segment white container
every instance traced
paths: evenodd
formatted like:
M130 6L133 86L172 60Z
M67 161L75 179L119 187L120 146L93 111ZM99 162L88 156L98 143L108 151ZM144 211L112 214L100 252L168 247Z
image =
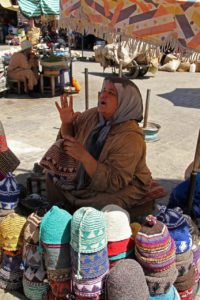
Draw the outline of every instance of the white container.
M196 65L197 64L193 63L191 64L190 65L189 72L194 73L196 70Z

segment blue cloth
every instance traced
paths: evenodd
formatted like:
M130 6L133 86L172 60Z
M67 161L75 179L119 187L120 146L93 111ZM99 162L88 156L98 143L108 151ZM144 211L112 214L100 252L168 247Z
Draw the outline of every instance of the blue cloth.
M0 208L3 209L13 209L17 207L19 201L20 191L18 184L12 174L13 173L8 173L8 174L4 179L0 181Z
M156 216L158 220L165 224L168 228L169 229L175 229L179 227L187 226L188 224L183 214L182 210L178 207L177 207L173 209L168 208L164 205L160 207L159 211Z
M168 207L169 208L179 207L183 208L186 206L186 202L188 197L190 183L190 179L187 179L176 186L174 190L172 192L170 196ZM193 212L194 217L200 217L200 172L198 172L196 178L195 187L193 197L192 214Z
M180 300L180 297L175 287L173 285L166 294L165 294L150 296L149 300Z
M192 239L191 235L189 231L189 227L187 224L186 226L180 227L176 229L169 229L170 236L172 237L175 242L176 246L176 254L179 254L187 252L192 246Z

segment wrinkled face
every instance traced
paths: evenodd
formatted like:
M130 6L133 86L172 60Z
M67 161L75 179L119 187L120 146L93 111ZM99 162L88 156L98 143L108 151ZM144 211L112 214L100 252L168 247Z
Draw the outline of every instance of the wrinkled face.
M98 112L100 112L103 116L106 119L110 119L118 108L118 100L117 91L113 83L109 81L106 81L106 82L103 86L102 90L99 97L98 106Z

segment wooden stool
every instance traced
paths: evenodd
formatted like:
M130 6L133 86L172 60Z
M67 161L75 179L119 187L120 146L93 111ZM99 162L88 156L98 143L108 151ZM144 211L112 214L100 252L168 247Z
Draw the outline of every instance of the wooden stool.
M24 85L24 91L26 94L28 90L27 87L27 83L19 80L9 79L8 78L8 83L10 87L14 84L16 83L17 85L17 91L19 96L21 93L21 85Z
M40 85L41 95L44 95L44 77L50 78L51 84L51 92L53 98L55 95L55 87L56 79L60 76L58 75L49 75L41 74L40 77Z

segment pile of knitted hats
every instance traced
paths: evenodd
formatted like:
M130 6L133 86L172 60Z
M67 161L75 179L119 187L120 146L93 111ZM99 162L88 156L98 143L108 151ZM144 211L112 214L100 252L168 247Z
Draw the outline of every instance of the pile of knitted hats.
M134 240L132 237L132 232L130 226L130 217L128 212L122 208L116 205L106 205L102 210L104 213L106 221L107 232L108 246L107 244L109 262L110 264L110 268L114 266L118 262L123 259L133 257L134 247Z
M54 205L44 216L40 224L39 235L40 251L44 252L43 253L45 265L47 272L47 278L51 289L50 293L54 299L69 299L71 296L71 271L70 248L70 240L71 222L72 216L66 211Z
M109 269L109 264L107 252L106 221L105 220L104 213L93 208L89 207L82 207L75 212L72 218L71 233L71 243L70 241L71 249L72 273L72 279L73 289L77 299L99 299L100 295L103 294L104 282Z
M5 133L3 126L3 125L0 120L0 181L6 177L9 173L14 171L20 163L20 162L13 152L10 149L7 144Z
M39 239L39 228L42 218L35 212L28 217L24 227L24 231L23 252L22 254L24 271L23 278L23 287L24 293L27 298L31 300L38 300L42 299L47 293L49 288L49 284L47 282L46 276L46 272L44 266L42 253L38 251Z
M0 288L8 290L17 290L21 287L22 283L23 270L22 265L22 256L23 234L23 228L26 221L26 218L14 212L12 212L3 218L3 219L0 223L0 247L2 250L2 257L0 268Z
M150 215L146 217L145 222L137 233L135 239L135 255L137 260L143 268L150 294L150 299L173 299L175 300L179 298L176 288L174 286L178 273L175 262L176 257L175 254L176 249L174 240L171 237L168 230L166 225L156 219L156 217Z
M180 208L176 208L172 209L161 206L159 211L157 215L157 219L164 223L167 227L169 231L170 236L172 237L175 242L176 246L176 267L178 271L178 275L174 285L178 291L181 299L193 299L193 287L195 284L195 269L193 265L192 239L189 230L189 226Z

